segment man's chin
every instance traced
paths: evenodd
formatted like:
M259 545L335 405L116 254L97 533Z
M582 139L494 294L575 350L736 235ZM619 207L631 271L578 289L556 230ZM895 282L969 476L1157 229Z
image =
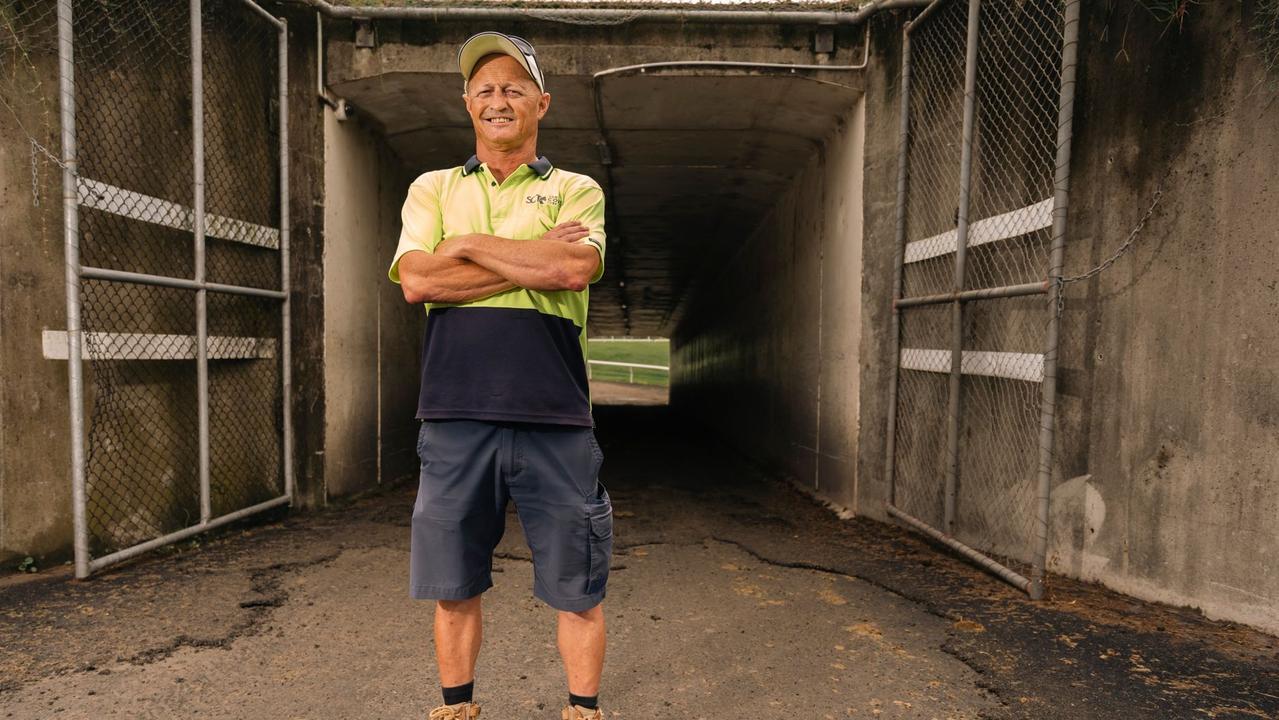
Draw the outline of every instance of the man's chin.
M492 149L504 151L521 147L526 142L528 138L516 134L512 132L506 132L502 131L494 132L483 132L478 136L481 142Z

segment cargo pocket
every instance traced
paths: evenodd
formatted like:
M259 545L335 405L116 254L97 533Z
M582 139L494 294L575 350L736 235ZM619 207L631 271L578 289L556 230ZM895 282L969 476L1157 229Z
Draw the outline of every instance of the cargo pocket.
M586 504L589 528L589 542L590 566L586 592L589 596L604 590L608 578L613 542L613 511L607 491L600 485L598 495Z

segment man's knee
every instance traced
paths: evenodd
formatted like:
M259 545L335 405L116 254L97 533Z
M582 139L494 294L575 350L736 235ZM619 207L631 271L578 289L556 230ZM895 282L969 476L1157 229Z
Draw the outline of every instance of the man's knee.
M570 622L579 622L594 623L603 620L602 602L589 609L581 611L558 611L561 618Z
M482 595L478 595L462 600L437 600L437 607L442 611L446 613L453 613L466 614L478 611L480 607Z

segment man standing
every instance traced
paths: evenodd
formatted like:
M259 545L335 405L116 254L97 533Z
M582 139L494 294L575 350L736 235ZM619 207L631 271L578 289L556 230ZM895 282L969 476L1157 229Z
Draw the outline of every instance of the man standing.
M558 611L558 645L567 675L569 701L561 720L599 720L598 691L605 650L605 623L602 607L612 548L612 507L607 493L597 480L603 456L594 437L585 364L588 285L601 277L605 248L603 191L593 179L556 168L536 151L538 124L551 104L533 47L521 38L483 31L466 40L459 52L465 102L476 136L476 153L462 166L424 173L411 185L403 209L403 230L389 274L409 303L426 303L428 314L422 345L418 452L421 462L420 485L412 519L410 589L412 598L436 600L434 635L445 705L430 712L429 720L473 720L481 711L473 701L474 672L482 637L481 594L491 586L492 553L503 534L507 501L513 499L534 560L534 594Z

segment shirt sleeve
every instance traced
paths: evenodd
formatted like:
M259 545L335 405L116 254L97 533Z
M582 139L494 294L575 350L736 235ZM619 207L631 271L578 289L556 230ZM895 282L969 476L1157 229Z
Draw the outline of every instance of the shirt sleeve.
M442 239L443 225L439 198L438 185L429 174L418 178L409 188L402 210L402 228L397 248L388 272L389 279L393 282L400 283L398 264L404 255L413 251L433 252Z
M588 179L567 193L564 198L564 203L558 214L558 223L575 220L583 224L590 234L579 242L592 245L599 252L600 262L590 282L594 283L602 277L604 270L605 246L605 200L603 191L595 181Z

